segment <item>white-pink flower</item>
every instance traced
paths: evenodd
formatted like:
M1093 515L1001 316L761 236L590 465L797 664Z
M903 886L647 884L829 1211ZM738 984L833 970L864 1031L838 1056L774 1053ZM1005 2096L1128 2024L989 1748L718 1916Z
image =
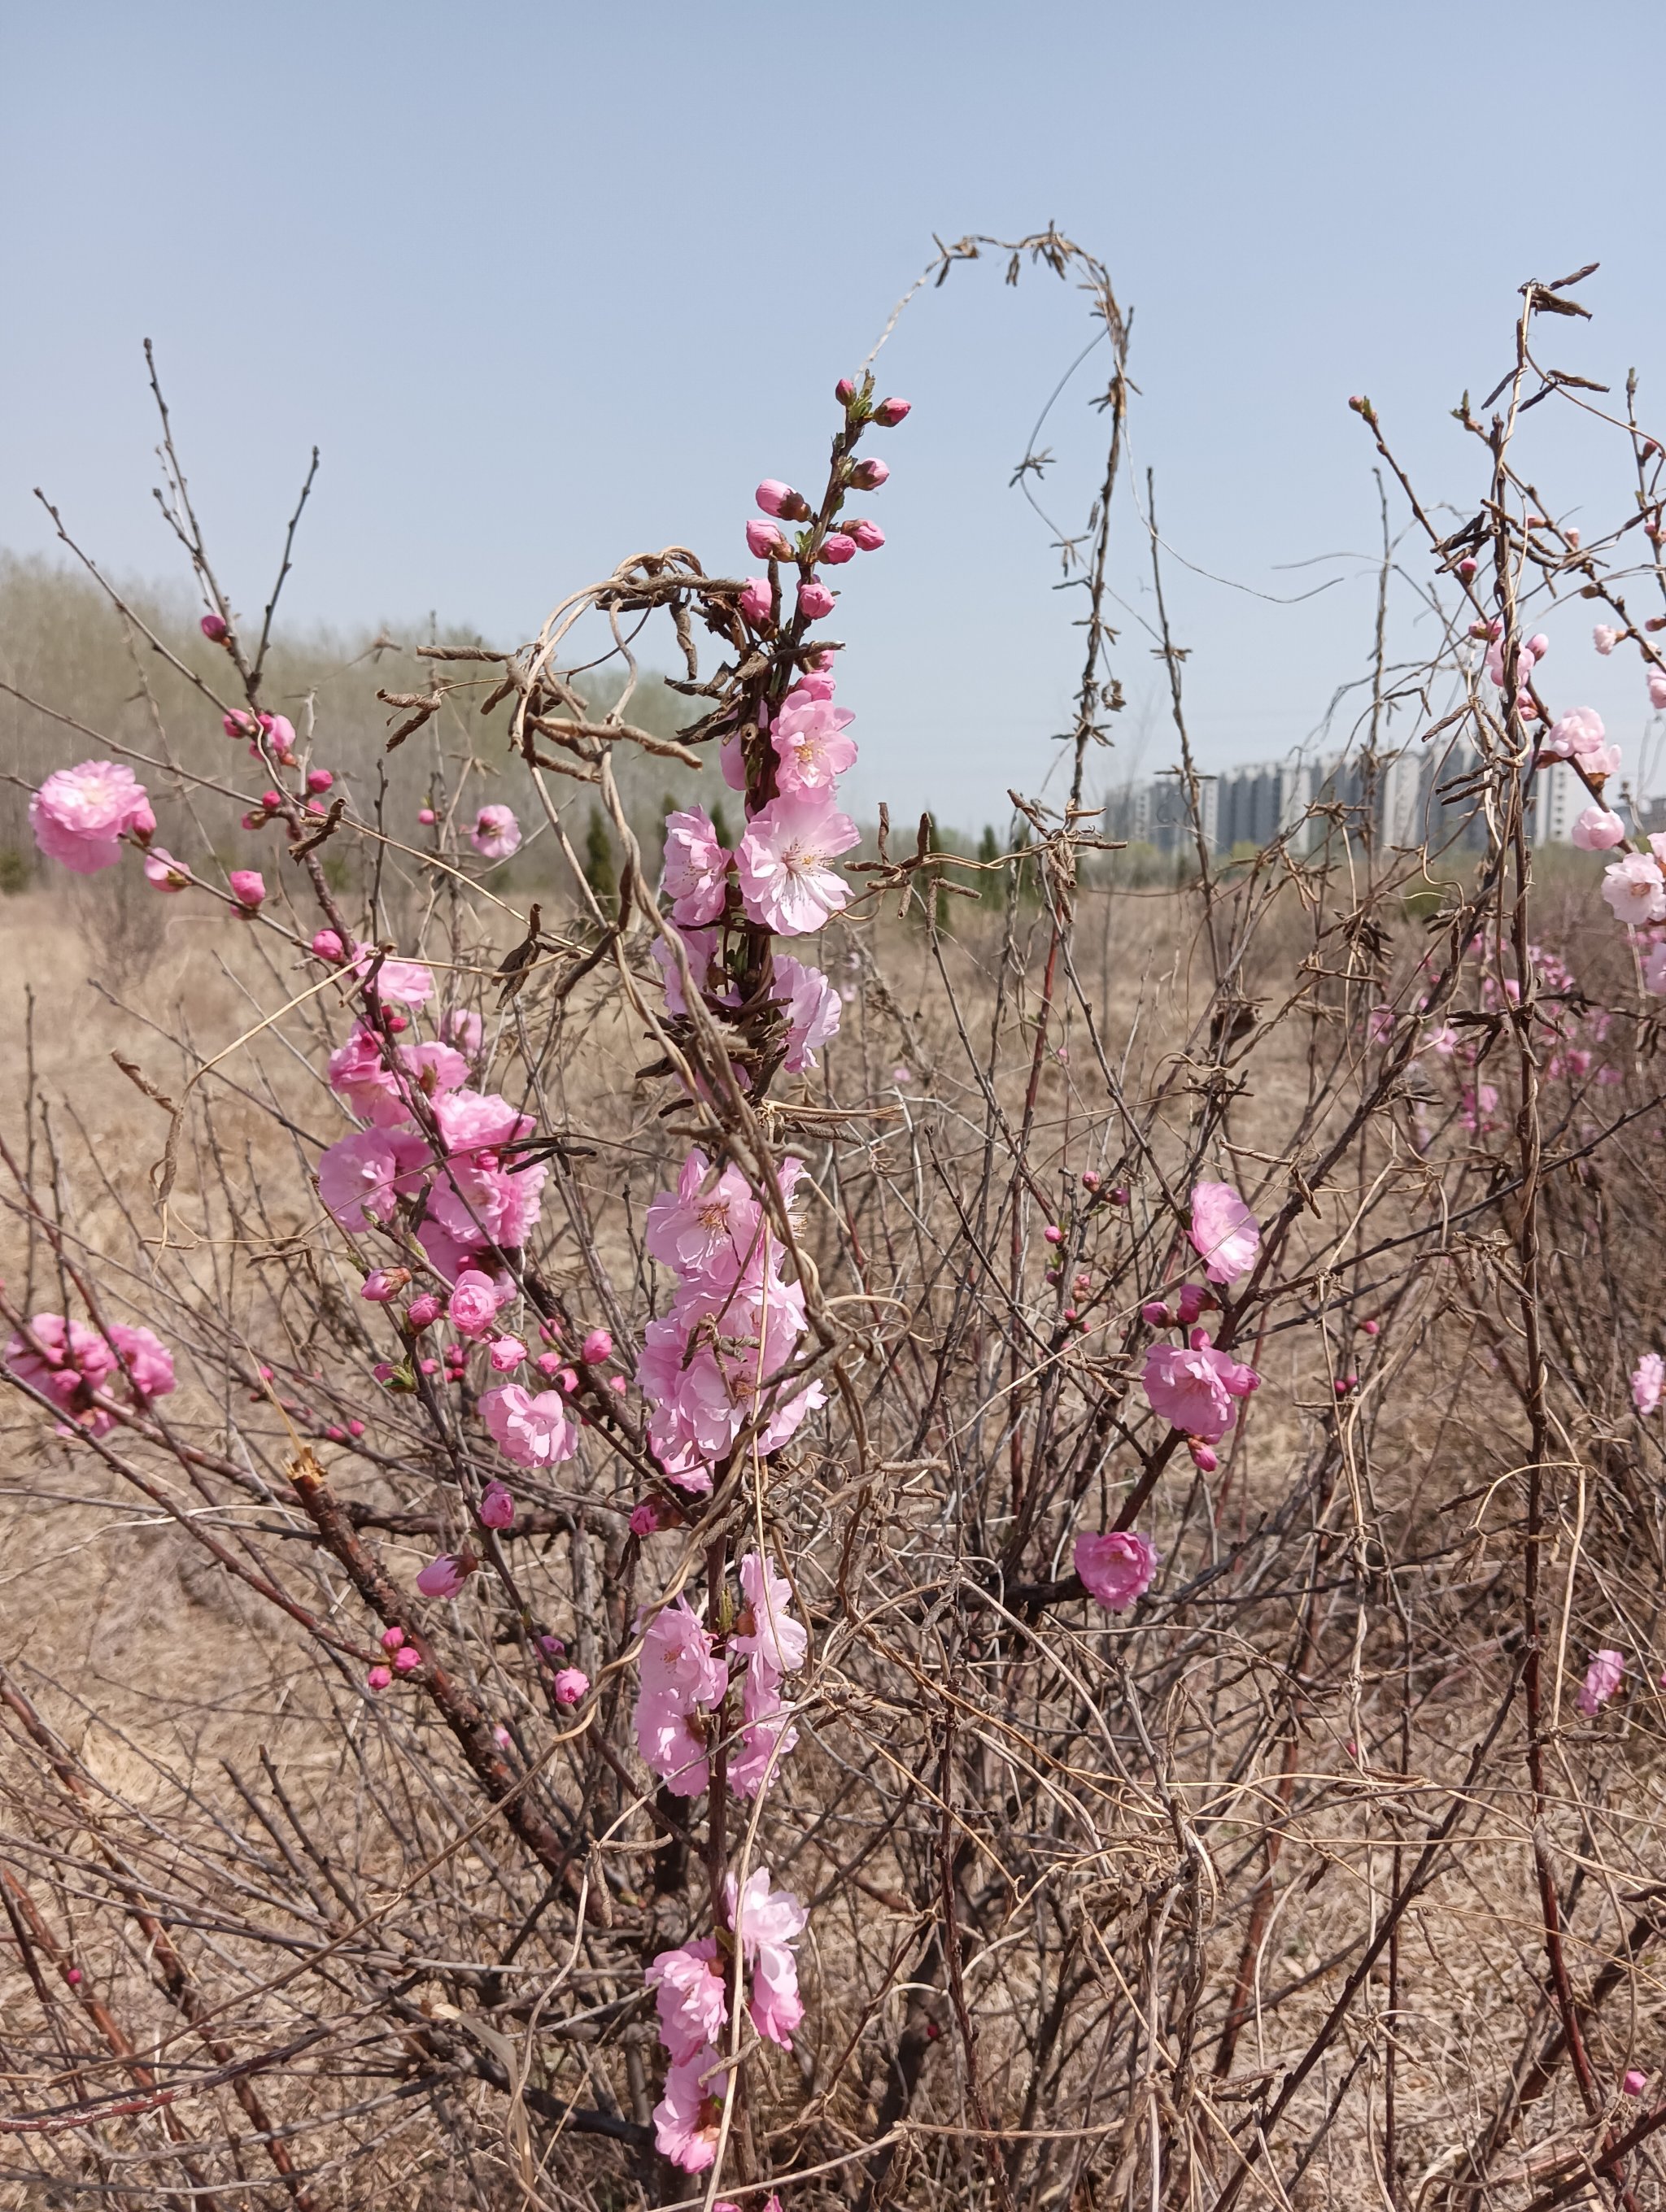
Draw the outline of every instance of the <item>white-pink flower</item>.
M507 1384L483 1393L478 1407L490 1435L514 1464L527 1468L552 1466L572 1459L577 1449L577 1432L562 1395L556 1390L532 1395L520 1385Z
M1205 1272L1211 1280L1225 1283L1249 1272L1259 1254L1261 1240L1257 1221L1235 1188L1223 1182L1200 1181L1193 1189L1189 1240L1205 1263Z
M667 815L662 884L665 893L672 900L672 918L681 926L697 926L714 922L723 912L731 856L716 835L714 824L704 809L697 806Z
M89 761L52 773L32 795L27 813L40 851L79 874L92 874L114 865L119 860L121 838L131 830L143 842L154 832L156 823L145 792L127 767L106 761Z
M1666 919L1666 878L1658 862L1651 855L1630 852L1605 870L1602 896L1620 921L1638 926Z
M674 2064L687 2064L705 2045L715 2045L728 2017L724 1972L714 1938L706 1937L657 1954L644 1972L644 1981L655 1990L661 2040Z
M1560 716L1540 738L1539 751L1560 758L1584 757L1604 747L1605 730L1602 719L1593 708L1577 708Z
M508 858L521 844L521 831L513 811L505 804L489 804L480 808L470 833L471 842L483 857L495 860Z
M668 2070L664 2096L654 2112L656 2146L660 2154L686 2173L702 2172L714 2163L721 2119L724 2086L723 2063L714 2049L706 2045L684 2063L673 2063Z
M781 1676L757 1656L747 1667L742 1696L744 1725L738 1743L729 1753L727 1766L727 1784L736 1795L751 1801L766 1787L798 1742L798 1731L785 1719L785 1707L781 1696Z
M854 715L848 709L836 707L829 698L810 696L796 690L785 701L772 726L771 738L778 760L777 788L781 793L832 793L837 777L853 764L857 756L856 744L845 732Z
M751 1552L743 1555L738 1573L745 1602L729 1641L732 1651L760 1659L778 1676L796 1671L804 1665L808 1648L807 1631L791 1613L793 1594L791 1583L777 1573L758 1553Z
M1596 805L1584 808L1573 823L1571 833L1571 842L1578 848L1589 851L1611 849L1623 842L1626 834L1622 818L1612 811Z
M1605 657L1611 654L1619 639L1620 632L1612 627L1600 624L1594 628L1592 635L1594 647L1598 653Z
M751 818L736 858L746 917L756 924L787 937L814 933L848 902L848 885L830 865L834 858L860 842L860 832L847 816L835 809L824 794L782 793Z
M1666 1362L1658 1352L1649 1352L1642 1354L1630 1377L1631 1390L1636 1411L1646 1418L1657 1410L1666 1390Z
M768 1869L759 1868L751 1872L739 1895L733 1872L726 1877L725 1899L731 1925L742 1949L743 1961L754 1970L749 2011L759 2034L790 2051L792 2035L802 2021L804 2009L798 1990L795 1957L792 1948L806 1926L807 1914L795 1893L770 1890Z
M816 1048L830 1040L839 1030L842 1006L839 993L822 971L779 952L773 959L772 998L787 1011L788 1024L787 1048L782 1066L788 1073L798 1073L816 1067Z

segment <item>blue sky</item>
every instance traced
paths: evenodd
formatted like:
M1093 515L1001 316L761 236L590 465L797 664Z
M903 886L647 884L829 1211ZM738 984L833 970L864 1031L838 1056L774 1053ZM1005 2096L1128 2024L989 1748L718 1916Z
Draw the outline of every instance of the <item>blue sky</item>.
M1306 737L1367 651L1374 585L1362 561L1378 533L1370 447L1345 398L1367 389L1429 497L1471 498L1478 460L1448 413L1466 385L1480 398L1505 365L1517 284L1598 258L1594 325L1556 330L1555 365L1611 380L1666 378L1657 224L1657 7L1292 4L731 6L286 0L283 9L64 1L6 12L0 46L9 114L0 155L9 342L0 355L0 544L45 548L38 483L91 549L126 573L169 573L172 548L148 495L155 473L140 341L155 338L198 499L240 605L258 603L308 446L325 456L289 599L293 617L352 625L441 613L513 644L565 592L632 551L677 540L732 571L758 477L814 480L831 426L830 385L864 354L939 234L1020 234L1053 221L1107 262L1133 320L1134 467L1154 469L1165 541L1217 583L1174 564L1170 580L1197 747L1207 767L1272 755ZM854 796L976 827L1047 775L1079 652L1046 531L1006 483L1044 398L1090 334L1082 298L1038 270L1011 293L988 263L915 301L882 356L885 382L915 404L884 450L895 474L872 504L890 543L843 573L844 696L865 746ZM1115 577L1129 610L1116 659L1132 702L1107 778L1174 758L1150 658L1148 572L1139 514L1122 507ZM1555 511L1610 514L1624 489L1617 458L1548 407L1529 417ZM1091 360L1054 411L1046 502L1073 528L1085 518L1098 452ZM1635 671L1595 662L1573 607L1551 623L1560 703L1598 703L1625 741L1640 728ZM1259 599L1339 578L1296 606Z

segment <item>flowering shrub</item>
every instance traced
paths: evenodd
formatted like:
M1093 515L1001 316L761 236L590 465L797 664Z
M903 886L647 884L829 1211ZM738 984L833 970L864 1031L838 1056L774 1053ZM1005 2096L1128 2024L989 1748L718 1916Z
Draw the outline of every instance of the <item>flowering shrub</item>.
M812 494L765 477L734 536L762 574L669 549L574 594L519 651L434 643L427 692L392 693L386 787L330 756L328 714L283 715L174 480L212 672L168 653L218 758L119 751L45 775L29 805L40 853L74 875L128 873L187 923L210 916L228 999L155 991L119 1034L145 1143L71 1125L33 1088L0 1152L11 1179L3 1373L35 1525L20 1604L165 1525L224 1607L155 1711L137 1659L83 1700L31 1653L0 1650L8 1751L7 2137L17 2156L130 2202L575 2203L758 2206L1302 2203L1316 2160L1337 2197L1553 2206L1590 2184L1646 2194L1651 2049L1661 1609L1657 1009L1666 980L1666 860L1596 713L1553 694L1571 592L1598 603L1597 652L1639 656L1639 707L1666 699L1658 618L1628 609L1612 537L1552 524L1511 456L1523 400L1561 394L1528 341L1566 289L1529 287L1505 415L1463 422L1487 459L1475 520L1442 537L1404 479L1440 645L1410 674L1375 660L1364 799L1322 799L1251 860L1217 860L1178 716L1195 872L1151 901L1120 893L1086 790L1118 706L1108 562L1129 400L1126 323L1100 267L1051 232L1024 249L1085 284L1111 363L1107 478L1073 562L1085 647L1057 804L1029 799L980 860L862 836L840 798L858 743L839 685L886 533L851 505L888 481L878 445L909 412L865 373L837 384L828 472ZM1394 733L1451 744L1455 829L1385 841L1369 793ZM1553 762L1584 791L1566 896L1535 886L1529 807ZM660 636L689 715L671 738L630 719L640 635ZM227 866L192 809L228 789L262 866ZM623 787L631 756L685 778L647 834ZM1660 448L1629 425L1645 544L1661 545ZM482 727L502 732L491 801L475 775ZM1159 653L1180 704L1183 659L1158 603ZM599 657L622 672L606 701L580 683Z

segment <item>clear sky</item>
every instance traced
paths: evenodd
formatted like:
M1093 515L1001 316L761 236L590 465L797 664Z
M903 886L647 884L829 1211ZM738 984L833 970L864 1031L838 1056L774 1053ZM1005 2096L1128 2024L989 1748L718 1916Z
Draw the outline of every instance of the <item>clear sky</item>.
M140 341L154 337L200 502L241 606L258 605L308 446L324 460L290 593L296 618L407 624L431 609L514 644L567 592L635 550L680 541L733 573L757 479L815 480L832 423L830 385L864 354L939 235L1061 228L1105 260L1134 318L1134 467L1155 469L1164 540L1220 584L1174 567L1171 603L1204 765L1271 756L1308 736L1368 647L1374 584L1359 560L1378 535L1370 445L1345 398L1367 389L1431 497L1473 500L1477 458L1447 410L1504 369L1517 284L1598 258L1594 325L1557 329L1556 364L1593 375L1666 380L1657 169L1660 5L1265 0L796 6L564 5L558 0L283 0L282 6L58 0L5 10L0 34L6 344L0 350L0 544L46 547L39 483L91 549L127 574L167 574ZM1046 531L1007 483L1045 397L1091 333L1082 299L1040 271L1010 293L989 264L916 301L880 358L915 413L883 448L895 475L872 505L891 542L843 572L844 689L865 747L854 796L976 827L1047 775L1079 651ZM1142 528L1131 504L1118 522L1116 582L1131 609L1116 659L1130 696L1117 775L1175 757L1156 699ZM1060 459L1043 496L1073 529L1085 518L1098 436L1088 361L1043 434ZM1612 511L1620 474L1548 407L1533 416L1557 513ZM1635 738L1640 683L1592 659L1574 607L1551 625L1564 679Z

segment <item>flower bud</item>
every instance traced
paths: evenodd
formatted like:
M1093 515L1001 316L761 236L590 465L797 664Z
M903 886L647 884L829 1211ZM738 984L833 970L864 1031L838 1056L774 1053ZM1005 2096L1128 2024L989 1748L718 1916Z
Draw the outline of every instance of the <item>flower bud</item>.
M911 403L896 397L890 397L880 402L873 410L872 418L876 425L885 428L897 427L911 410Z
M842 565L854 558L858 549L854 538L843 532L836 532L830 533L823 540L818 557L830 565Z
M222 716L222 727L228 737L240 739L251 734L256 726L247 714L234 709Z
M1456 564L1456 573L1461 579L1467 582L1473 580L1477 572L1478 564L1473 557L1466 556Z
M1131 1194L1127 1187L1119 1186L1113 1188L1109 1194L1110 1204L1121 1207L1126 1207L1131 1203Z
M396 1625L385 1629L380 1638L383 1648L391 1653L398 1650L405 1642L405 1633L403 1627Z
M755 495L757 506L766 514L790 521L804 521L810 520L812 512L808 504L796 490L780 480L766 479L758 484Z
M364 1301L379 1304L387 1304L412 1279L410 1269L398 1267L374 1270L362 1284L360 1296Z
M853 380L848 377L842 377L836 385L835 391L836 398L842 405L848 406L854 396L856 388Z
M739 609L744 618L755 628L761 628L770 621L773 611L773 594L767 580L761 578L749 578L738 599Z
M405 1644L396 1652L393 1658L393 1667L395 1673L400 1675L409 1674L417 1669L422 1664L421 1654L413 1645Z
M322 769L313 769L307 773L307 784L308 791L313 793L320 793L329 791L333 786L334 780L333 772Z
M506 1529L513 1525L515 1510L514 1498L508 1487L500 1481L493 1480L485 1488L478 1510L482 1525L493 1529Z
M1219 1466L1218 1455L1209 1445L1197 1439L1188 1439L1188 1448L1195 1466L1201 1474L1211 1474L1216 1471Z
M416 817L419 823L423 826L433 826L437 818L434 808L425 806L419 810Z
M868 519L864 518L847 525L847 532L859 550L864 551L879 550L885 543L885 533L878 524Z
M391 1686L392 1676L390 1669L386 1666L378 1664L369 1670L366 1679L366 1687L374 1693L379 1693Z
M252 915L264 902L266 893L263 878L259 872L252 870L235 870L231 872L228 879L230 889L238 904L246 913Z
M556 1674L554 1684L554 1695L558 1705L567 1707L576 1705L587 1694L590 1686L587 1675L581 1669L564 1668Z
M605 1328L595 1328L587 1334L581 1345L580 1358L585 1364L594 1364L606 1361L612 1353L612 1340L610 1334Z
M797 603L800 612L809 621L823 618L832 611L835 603L832 593L818 581L812 579L800 586Z
M199 626L202 633L210 642L222 643L228 635L228 623L218 614L211 613L202 617Z
M848 473L848 482L853 488L862 490L876 490L887 480L890 473L889 467L883 460L874 458L856 462Z
M424 1292L411 1301L406 1310L405 1325L415 1334L432 1326L442 1310L441 1300L432 1292Z
M793 558L793 547L780 528L771 522L755 518L749 520L745 526L745 536L748 550L755 558L784 560Z
M1190 1328L1197 1322L1205 1306L1207 1294L1199 1285L1189 1284L1183 1286L1178 1294L1177 1304L1177 1317L1182 1326Z
M1098 1171L1090 1169L1083 1172L1080 1179L1083 1188L1091 1193L1097 1192L1100 1186L1102 1178Z
M1363 1321L1359 1324L1362 1333L1370 1337L1376 1337L1380 1332L1380 1322L1374 1318L1369 1318Z
M311 942L311 950L315 957L336 963L344 959L345 951L341 938L336 931L326 927L317 932Z
M1164 1302L1154 1300L1146 1302L1141 1307L1141 1316L1148 1325L1153 1328L1167 1327L1172 1323L1173 1316L1169 1307Z
M1055 1224L1049 1224L1045 1226L1043 1232L1044 1238L1047 1243L1055 1246L1063 1243L1064 1231Z
M495 1372L509 1373L524 1363L527 1357L527 1347L522 1340L512 1334L506 1334L492 1340L489 1347L489 1362Z
M663 1526L660 1508L656 1499L649 1498L639 1504L633 1510L629 1518L630 1533L641 1539L656 1532Z

